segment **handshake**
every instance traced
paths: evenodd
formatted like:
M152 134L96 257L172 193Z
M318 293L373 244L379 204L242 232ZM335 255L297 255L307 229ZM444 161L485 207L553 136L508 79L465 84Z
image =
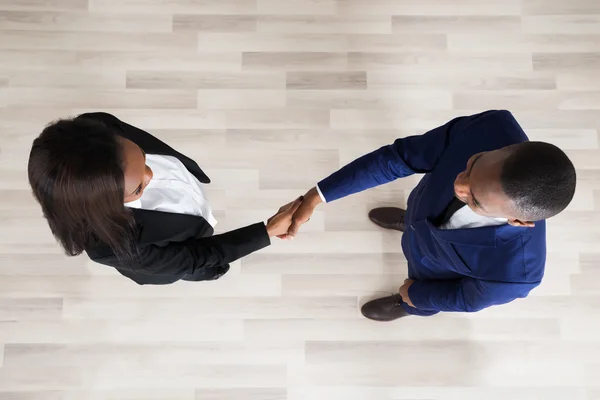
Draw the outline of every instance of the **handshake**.
M274 216L269 219L266 226L269 237L277 237L286 240L292 240L300 228L300 226L309 221L315 209L322 201L316 187L307 192L306 195L302 196L294 201L283 206L279 210Z

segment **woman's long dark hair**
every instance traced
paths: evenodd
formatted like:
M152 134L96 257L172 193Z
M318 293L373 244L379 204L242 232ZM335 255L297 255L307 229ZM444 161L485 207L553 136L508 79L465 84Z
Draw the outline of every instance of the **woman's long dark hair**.
M108 245L120 259L132 257L133 251L133 241L134 223L132 215L124 206L124 175L122 147L117 136L105 124L89 119L78 118L60 120L46 127L38 138L34 140L28 163L28 177L35 197L40 204L53 234L70 256L78 255L91 246L101 244Z

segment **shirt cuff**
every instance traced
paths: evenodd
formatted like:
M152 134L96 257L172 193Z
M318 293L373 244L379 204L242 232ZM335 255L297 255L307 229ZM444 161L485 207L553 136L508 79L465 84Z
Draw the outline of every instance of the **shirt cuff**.
M320 190L318 183L316 186L316 189L323 203L327 203L327 201L323 194L322 195L321 188Z

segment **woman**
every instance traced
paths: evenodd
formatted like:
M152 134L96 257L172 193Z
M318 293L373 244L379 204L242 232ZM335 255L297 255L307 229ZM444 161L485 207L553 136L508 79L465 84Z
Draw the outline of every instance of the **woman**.
M140 284L168 284L180 280L196 281L217 279L229 270L229 263L270 245L270 237L279 236L284 237L291 223L293 213L302 202L301 198L281 209L267 224L260 223L212 237L215 220L201 186L211 181L195 162L146 132L129 125L106 113L82 114L74 119L60 120L47 127L33 143L28 166L29 182L54 235L70 256L78 255L85 251L92 260L115 268L123 275Z

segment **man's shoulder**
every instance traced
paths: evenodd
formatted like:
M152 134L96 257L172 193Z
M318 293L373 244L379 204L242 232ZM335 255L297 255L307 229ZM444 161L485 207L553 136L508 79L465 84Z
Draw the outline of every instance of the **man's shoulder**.
M515 117L510 111L506 110L489 110L476 114L464 117L469 124L473 125L481 123L489 123L494 121L498 121L504 123L508 122L513 123L517 122Z
M523 129L510 111L504 110L491 110L478 114L464 117L455 133L459 139L454 142L462 146L467 145L479 151L486 151L500 148L529 140Z
M523 130L515 117L509 110L489 110L484 112L466 117L465 129L474 128L483 128L487 131L504 130L517 131L517 133L523 133Z

